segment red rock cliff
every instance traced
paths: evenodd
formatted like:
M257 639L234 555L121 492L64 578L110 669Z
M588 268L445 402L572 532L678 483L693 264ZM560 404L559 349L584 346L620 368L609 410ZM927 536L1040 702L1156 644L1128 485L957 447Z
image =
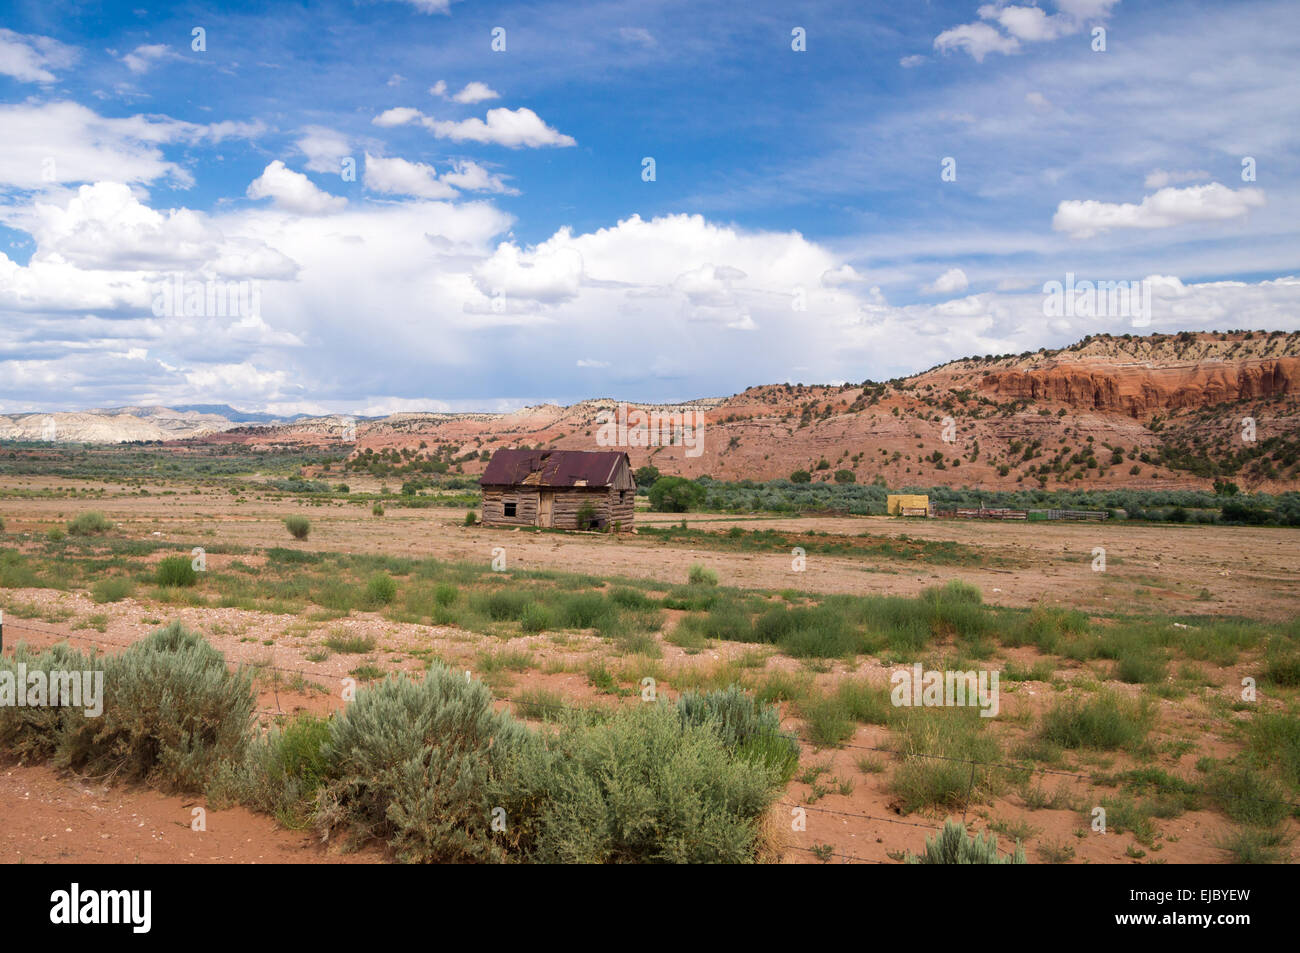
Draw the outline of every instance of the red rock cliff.
M1203 363L1158 367L1146 365L1111 366L1065 363L1040 369L992 371L983 377L979 389L997 397L1062 403L1072 407L1115 413L1141 418L1160 412L1215 405L1226 401L1264 398L1294 393L1300 388L1300 358L1286 357L1237 363Z

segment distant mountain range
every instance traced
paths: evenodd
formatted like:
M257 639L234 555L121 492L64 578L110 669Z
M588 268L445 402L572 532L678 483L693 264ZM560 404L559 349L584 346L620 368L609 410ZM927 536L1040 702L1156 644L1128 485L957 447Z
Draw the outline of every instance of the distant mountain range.
M288 416L281 416L264 413L239 411L227 404L191 404L174 406L170 408L150 407L126 407L96 412L108 414L128 413L136 416L147 417L159 411L168 409L183 414L190 413L222 417L230 422L242 424L249 423L267 424L276 423L290 423L312 416L305 414L296 414Z
M1063 349L961 359L901 380L839 385L761 385L727 398L708 398L654 410L695 415L704 426L697 445L624 445L636 467L651 463L665 473L757 482L806 471L812 480L886 481L889 486L946 485L1009 488L1207 486L1218 476L1255 489L1300 489L1300 332L1185 333L1170 335L1094 335ZM564 407L546 404L509 413L401 413L379 418L287 416L240 412L226 405L124 407L76 413L0 415L0 438L105 443L141 440L241 443L256 447L346 445L355 455L401 461L439 460L466 474L481 472L483 452L507 446L602 450L601 425L621 402L599 398Z

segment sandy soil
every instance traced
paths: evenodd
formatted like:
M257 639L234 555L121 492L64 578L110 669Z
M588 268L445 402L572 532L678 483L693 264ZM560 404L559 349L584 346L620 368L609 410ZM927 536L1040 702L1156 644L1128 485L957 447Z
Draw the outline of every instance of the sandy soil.
M633 535L557 534L462 526L464 510L389 507L384 518L371 517L368 506L336 504L312 505L253 499L241 504L227 494L160 496L163 487L148 487L152 496L106 498L99 501L44 499L4 501L1 513L11 532L44 531L83 509L101 509L129 535L199 546L226 544L259 547L278 545L305 549L490 562L495 547L504 547L509 569L544 569L684 581L690 564L700 562L716 570L723 584L770 589L794 588L814 592L913 594L956 577L978 585L990 603L1012 606L1065 605L1096 613L1136 609L1173 615L1211 614L1283 619L1293 617L1300 602L1300 534L1291 529L1155 524L899 520L883 517L748 518L689 514L687 527L722 530L732 527L851 536L867 534L961 543L977 550L969 565L944 565L861 556L808 555L805 572L794 572L789 552L754 553L688 546ZM296 511L313 521L309 541L291 541L281 520ZM682 517L638 512L640 525L679 524ZM36 479L23 482L33 488L72 484ZM1093 571L1098 548L1105 550L1105 571Z
M150 789L104 785L60 776L48 766L0 766L0 803L6 805L0 815L0 858L9 863L218 863L228 864L375 863L384 859L378 850L364 850L348 854L332 849L327 851L312 833L282 830L272 818L239 808L210 810L203 799L164 795ZM192 829L200 819L207 830ZM205 816L194 815L196 807L205 810Z
M833 517L784 519L689 515L690 527L723 531L732 526L851 537L863 533L959 542L983 553L970 566L939 566L860 556L808 556L806 572L793 573L788 552L749 553L667 543L647 537L541 534L464 526L462 510L389 508L383 519L370 516L368 507L254 500L238 504L227 494L164 496L150 486L151 496L107 497L101 500L6 499L0 508L8 533L42 532L85 509L101 510L118 523L120 535L209 547L225 544L490 561L494 547L505 547L509 568L550 569L683 581L691 563L705 563L730 585L826 592L910 594L953 577L975 582L991 603L1014 606L1042 603L1078 606L1092 613L1143 610L1175 616L1207 613L1283 620L1294 616L1300 591L1300 532L1230 527L918 521ZM357 666L415 671L432 655L472 670L487 653L506 648L534 656L527 672L493 672L489 681L500 696L545 687L574 704L623 703L592 688L582 669L596 658L623 665L604 641L591 635L546 633L503 641L455 629L394 623L368 612L322 623L244 610L159 607L132 599L98 606L83 593L30 589L6 591L10 601L35 608L26 619L6 614L6 644L21 638L40 646L68 637L113 652L150 632L162 617L179 619L204 633L232 661L260 666L258 708L263 723L303 709L322 713L342 706L342 683ZM298 862L375 861L380 854L341 855L321 849L309 834L277 830L272 819L238 810L209 812L206 834L189 831L191 801L137 789L101 787L57 776L47 768L0 767L0 854L10 860ZM784 862L817 862L811 847L829 845L834 861L896 862L900 850L918 850L944 817L900 813L886 785L893 765L883 729L862 726L844 749L820 751L805 743L801 767L826 766L816 789L796 780L773 811L772 828L786 848ZM1198 811L1159 823L1158 849L1138 846L1131 835L1093 835L1079 810L1029 809L1017 795L1009 793L967 812L975 827L1026 822L1031 863L1053 854L1076 863L1221 862L1228 856L1214 845L1229 827L1222 814ZM1212 717L1203 699L1190 696L1174 701L1160 699L1158 741L1191 744L1169 771L1189 775L1198 756L1231 754L1230 726ZM1055 695L1049 685L1031 682L1003 688L1002 740L1011 743ZM662 668L717 666L754 652L756 646L721 643L695 654L662 641ZM823 689L849 674L887 681L889 671L875 659L862 659L854 668L836 662L814 676ZM313 660L330 634L370 636L377 642L374 652ZM1091 803L1115 790L1045 773L1039 786ZM292 541L281 523L293 511L313 520L310 541ZM1063 767L1088 774L1136 766L1109 756ZM1058 678L1106 678L1105 664L1059 668ZM1214 685L1238 686L1243 670L1203 666ZM1000 650L1001 661L1033 662L1031 650ZM105 631L76 626L95 613L109 616ZM1093 547L1106 548L1107 571L1092 572ZM765 667L800 670L799 662L775 655ZM681 518L641 513L641 525L680 522ZM790 830L794 808L806 809L806 831ZM236 558L255 563L260 557L209 555L210 565Z

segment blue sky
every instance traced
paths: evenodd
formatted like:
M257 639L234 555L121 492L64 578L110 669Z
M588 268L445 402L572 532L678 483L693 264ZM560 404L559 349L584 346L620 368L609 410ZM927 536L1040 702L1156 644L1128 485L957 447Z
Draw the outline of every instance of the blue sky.
M1300 107L1300 7L1291 2L1171 3L1093 0L879 4L509 3L378 0L335 4L7 4L0 34L0 411L13 412L149 403L217 403L282 412L502 409L600 396L666 401L731 393L753 383L881 380L958 357L1065 345L1089 333L1224 328L1300 329L1296 212ZM1070 273L1092 280L1148 280L1155 291L1149 324L1125 316L1045 317L1042 285ZM241 287L243 309L159 307L161 288Z

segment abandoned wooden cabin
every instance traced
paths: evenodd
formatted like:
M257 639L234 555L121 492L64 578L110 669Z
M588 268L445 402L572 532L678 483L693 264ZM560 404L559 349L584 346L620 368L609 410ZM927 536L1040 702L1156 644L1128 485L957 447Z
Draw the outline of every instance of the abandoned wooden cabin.
M483 524L491 525L628 531L632 529L636 486L627 453L620 451L519 450L503 449L495 452L481 478Z

